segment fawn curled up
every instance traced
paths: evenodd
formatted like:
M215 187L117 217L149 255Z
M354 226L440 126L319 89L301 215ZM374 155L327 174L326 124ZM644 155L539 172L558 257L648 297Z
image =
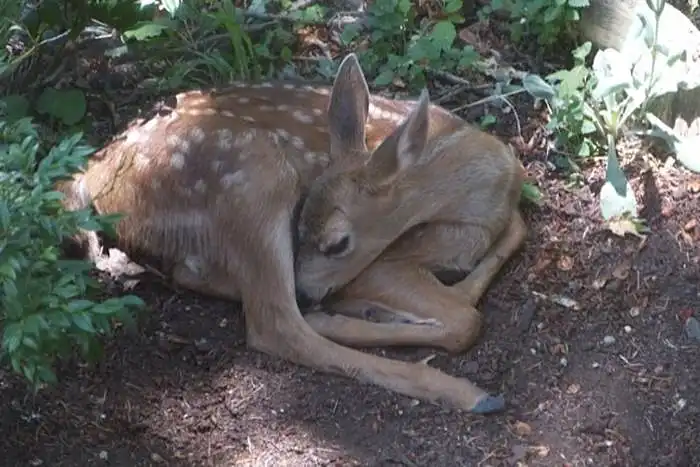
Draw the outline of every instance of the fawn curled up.
M175 284L198 292L243 302L248 346L319 370L345 375L420 399L444 403L479 414L503 409L503 397L490 395L466 379L452 377L425 364L402 362L365 353L353 347L402 345L439 347L455 353L471 347L479 335L482 318L475 306L496 273L521 245L527 230L517 208L524 172L511 147L430 102L426 91L415 101L392 100L371 94L354 53L344 58L331 88L300 83L235 83L227 88L179 93L170 106L147 119L136 122L93 157L85 171L61 185L69 209L93 205L99 213L121 212L125 217L117 224L118 243L126 252L143 252L163 259ZM435 278L437 271L469 271L462 280L448 287ZM312 300L314 307L302 315L296 299L298 293ZM95 255L96 236L84 233ZM296 222L295 207L303 199ZM369 311L378 319L366 320Z

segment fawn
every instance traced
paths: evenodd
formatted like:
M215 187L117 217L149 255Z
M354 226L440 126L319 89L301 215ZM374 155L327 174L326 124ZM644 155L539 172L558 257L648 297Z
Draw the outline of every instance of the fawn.
M504 397L491 395L467 380L454 377L422 363L409 363L367 354L353 346L435 346L455 353L471 347L480 333L482 318L475 305L497 272L522 244L527 230L518 208L524 170L511 147L431 102L425 89L418 100L394 100L371 94L355 54L344 57L331 88L297 83L235 83L225 89L178 93L170 106L145 120L137 121L92 157L86 170L61 185L67 209L93 206L98 213L124 213L117 226L118 244L128 252L143 252L163 259L175 284L196 292L241 302L245 315L247 344L254 349L327 372L345 375L413 397L483 414L503 410ZM449 287L436 278L443 271L464 272L462 279ZM90 246L93 259L100 249L94 233L85 233L77 240ZM296 299L302 295L314 304L303 315ZM368 310L374 311L375 321L366 320Z

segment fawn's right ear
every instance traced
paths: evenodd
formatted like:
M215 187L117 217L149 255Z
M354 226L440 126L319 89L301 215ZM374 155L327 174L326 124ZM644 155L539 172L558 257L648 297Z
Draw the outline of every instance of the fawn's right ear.
M331 157L340 156L359 151L366 152L365 126L368 115L370 92L356 55L352 53L344 58L339 67L331 92L328 110L328 120L331 144Z

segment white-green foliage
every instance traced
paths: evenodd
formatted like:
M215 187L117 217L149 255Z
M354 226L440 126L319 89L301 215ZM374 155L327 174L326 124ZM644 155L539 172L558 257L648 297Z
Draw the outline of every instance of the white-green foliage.
M621 169L616 150L617 138L625 131L662 137L675 153L678 160L689 169L700 172L700 157L689 142L675 133L648 110L653 101L678 90L697 87L700 83L700 76L693 75L689 62L692 51L687 49L690 44L697 44L698 40L687 36L688 29L683 24L671 24L670 19L678 16L663 15L666 0L646 0L646 8L638 8L636 21L620 51L610 48L598 51L594 57L592 70L587 70L579 61L573 69L551 74L547 79L554 83L553 97L543 96L553 108L554 115L569 117L559 131L567 131L565 124L575 120L581 135L597 134L607 153L606 181L600 193L600 206L603 217L608 220L624 217L637 217L637 204L630 185ZM584 48L590 49L590 44L584 44Z

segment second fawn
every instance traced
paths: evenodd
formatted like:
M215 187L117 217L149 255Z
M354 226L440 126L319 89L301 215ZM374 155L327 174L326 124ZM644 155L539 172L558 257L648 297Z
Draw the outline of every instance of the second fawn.
M423 363L409 363L367 354L351 347L400 345L440 347L455 353L471 347L479 335L483 318L475 306L496 273L521 245L527 231L517 207L525 172L510 146L432 103L426 90L414 101L392 100L371 94L355 54L344 58L331 88L293 83L237 83L228 88L186 92L175 95L170 106L133 125L92 157L86 170L61 186L69 209L93 206L100 213L121 213L126 216L117 224L118 244L128 252L142 252L163 258L175 283L201 293L242 302L245 315L247 344L254 349L327 372L345 375L420 399L444 403L479 414L502 410L504 397L490 395L466 379L452 377ZM448 287L435 276L445 271L464 272L463 278ZM296 299L301 294L315 305L303 315ZM86 234L93 256L100 253L95 234ZM369 311L377 319L365 320Z

